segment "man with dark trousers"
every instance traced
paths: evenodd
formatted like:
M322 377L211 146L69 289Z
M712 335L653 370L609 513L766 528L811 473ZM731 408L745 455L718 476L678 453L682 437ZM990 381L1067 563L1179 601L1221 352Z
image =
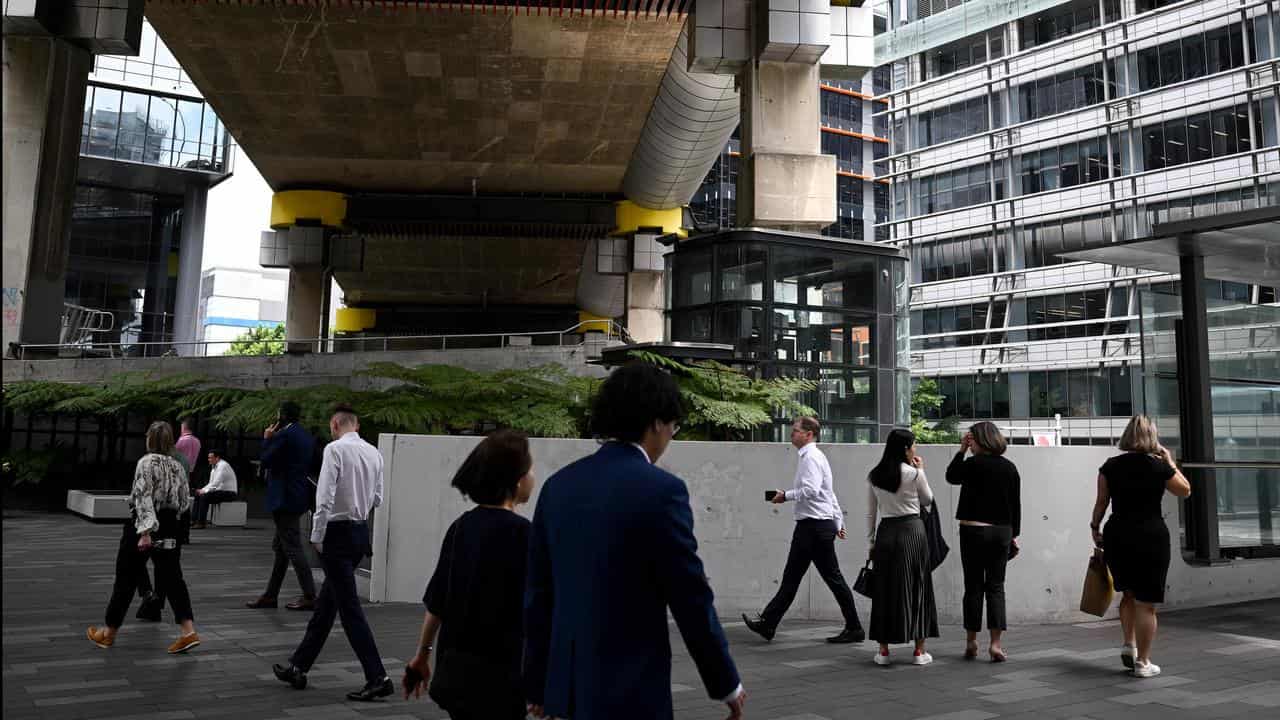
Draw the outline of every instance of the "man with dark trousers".
M605 441L599 450L551 475L542 489L530 530L525 606L524 678L526 697L535 716L587 720L668 720L673 717L668 609L674 619L711 699L728 704L732 718L741 718L746 697L713 605L713 596L699 558L688 491L682 479L654 466L676 433L682 412L679 388L667 372L643 363L615 369L599 390L591 417L592 434Z
M281 404L277 422L265 430L261 461L267 475L267 509L272 515L275 526L273 545L275 560L266 592L257 599L246 603L249 608L276 608L277 598L289 565L293 565L303 596L285 606L292 610L314 610L316 593L314 579L301 543L300 516L310 509L313 487L308 472L314 450L314 439L300 423L301 406L291 400Z
M844 619L845 627L839 634L827 639L832 643L852 643L864 641L865 635L859 621L852 593L840 570L834 544L836 539L845 539L844 514L834 492L832 471L825 455L815 444L821 427L815 417L800 417L795 420L791 429L791 442L798 451L798 462L792 490L775 490L771 502L778 504L790 501L795 503L796 524L780 587L761 615L755 619L742 615L747 627L767 640L772 640L778 626L793 600L810 564L814 565L836 599Z
M317 659L337 617L341 618L345 633L362 666L366 679L365 687L347 694L349 700L370 701L393 694L394 688L381 661L371 629L360 605L354 573L361 560L372 553L368 519L374 508L381 504L383 495L383 459L378 449L360 438L358 418L349 406L339 405L330 419L330 430L333 441L326 446L316 494L316 510L310 539L320 555L326 575L316 606L303 639L287 666L275 664L273 670L278 679L298 689L306 688L306 675Z

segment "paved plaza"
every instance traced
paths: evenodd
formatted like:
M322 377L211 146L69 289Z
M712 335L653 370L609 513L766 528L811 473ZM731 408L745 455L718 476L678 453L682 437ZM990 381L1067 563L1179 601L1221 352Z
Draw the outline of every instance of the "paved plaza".
M167 656L163 649L177 634L167 607L165 624L149 624L129 619L112 650L100 650L84 639L85 626L100 623L111 586L119 526L95 524L67 515L5 514L3 526L3 718L177 720L213 718L301 720L445 718L430 700L347 703L342 695L364 683L357 663L340 631L332 635L305 691L294 691L275 680L269 666L286 658L301 637L307 616L298 612L245 610L241 604L261 592L270 566L268 522L251 519L250 528L197 531L183 558L203 645L184 656ZM962 660L963 632L947 626L932 647L933 666L877 668L871 664L872 644L832 647L821 640L839 628L818 622L786 622L774 643L764 644L737 622L725 626L749 696L748 717L775 720L839 720L861 718L956 720L1079 718L1280 718L1280 601L1276 600L1163 615L1157 657L1166 674L1154 680L1134 680L1119 667L1116 622L1013 628L1007 642L1011 662L1000 665ZM366 606L387 666L395 679L415 646L422 611L420 604ZM673 627L674 689L678 718L723 718L723 707L707 701L693 667ZM290 576L282 600L297 592Z

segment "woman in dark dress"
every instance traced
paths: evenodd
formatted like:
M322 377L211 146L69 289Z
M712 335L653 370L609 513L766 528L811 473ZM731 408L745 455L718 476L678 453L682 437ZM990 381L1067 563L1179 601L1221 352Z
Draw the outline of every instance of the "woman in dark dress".
M428 661L439 636L434 678L428 694L455 720L500 720L525 718L526 709L521 682L523 596L530 521L514 512L516 505L528 502L535 484L527 436L516 431L502 430L489 435L472 451L451 482L453 486L478 505L455 520L446 533L437 565L424 594L426 610L417 653L407 666L403 683L405 696L419 696L432 674Z
M977 635L981 631L983 603L985 597L987 626L990 633L989 654L993 662L1003 662L1006 658L1000 639L1007 628L1004 585L1007 565L1020 533L1020 477L1014 464L1003 456L1008 444L996 425L984 421L973 425L963 439L961 448L947 468L946 479L949 484L962 486L955 518L959 521L960 551L964 576L963 619L967 637L965 659L972 659L978 655ZM972 452L972 457L965 459L966 451Z
M1116 590L1122 593L1120 616L1123 633L1122 662L1138 677L1153 677L1160 674L1160 668L1149 660L1157 626L1155 604L1163 602L1171 551L1170 536L1161 508L1165 491L1183 499L1191 494L1190 484L1178 469L1170 451L1159 443L1157 429L1149 418L1140 414L1131 419L1121 438L1119 447L1124 453L1109 459L1100 469L1097 481L1097 496L1090 526L1095 544L1101 546ZM1112 511L1104 530L1100 531L1101 521L1109 504Z

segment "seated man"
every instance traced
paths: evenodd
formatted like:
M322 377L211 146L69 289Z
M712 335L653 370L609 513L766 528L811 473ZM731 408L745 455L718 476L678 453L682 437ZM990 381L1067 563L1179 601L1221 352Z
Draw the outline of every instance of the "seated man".
M211 470L208 484L197 490L194 502L194 529L203 529L207 527L209 505L237 499L237 479L234 471L228 462L223 459L220 450L211 450L207 457Z

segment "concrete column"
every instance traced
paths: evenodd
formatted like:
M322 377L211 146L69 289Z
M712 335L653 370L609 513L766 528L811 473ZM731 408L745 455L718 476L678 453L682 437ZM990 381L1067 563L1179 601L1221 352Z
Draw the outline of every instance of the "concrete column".
M325 298L328 291L327 274L322 267L291 267L289 276L285 328L286 326L286 351L292 353L304 353L317 351L317 343L313 341L321 336L324 323ZM303 340L310 340L313 342L299 342Z
M71 210L73 205L85 91L92 58L87 51L53 37L3 36L3 302L3 345L8 356L11 343L56 343L60 340Z
M200 329L198 323L203 247L208 188L203 186L189 185L185 190L180 239L175 301L174 342L189 343L200 339ZM186 356L203 355L202 348L188 344L175 346L179 355Z
M631 272L626 275L626 297L625 324L628 332L636 342L663 342L665 334L664 310L665 306L663 274L652 272Z
M834 156L820 154L819 68L817 64L760 60L748 64L742 72L740 129L743 159L738 180L738 218L741 226L817 232L836 220L836 162Z

